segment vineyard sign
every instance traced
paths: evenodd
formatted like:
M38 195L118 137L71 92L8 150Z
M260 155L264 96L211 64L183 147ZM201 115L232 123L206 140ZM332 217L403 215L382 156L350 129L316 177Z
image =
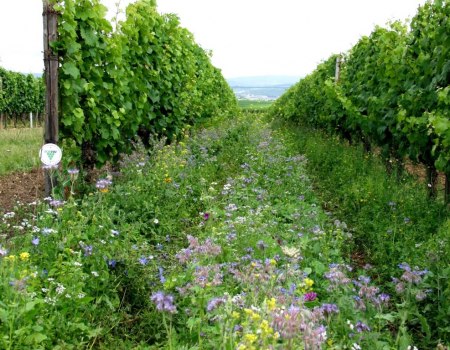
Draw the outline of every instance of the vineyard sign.
M52 143L44 144L40 151L40 156L41 162L45 165L50 166L54 166L58 165L62 158L62 151L57 145Z

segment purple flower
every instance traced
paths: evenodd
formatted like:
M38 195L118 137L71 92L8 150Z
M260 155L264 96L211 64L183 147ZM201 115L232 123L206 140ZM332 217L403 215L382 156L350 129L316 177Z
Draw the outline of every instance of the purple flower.
M163 284L167 281L166 280L163 274L164 270L162 267L158 267L158 272L159 278L161 283Z
M112 268L116 268L115 267L117 263L117 261L113 259L109 259L111 260L108 260L108 266Z
M268 246L263 240L259 240L261 241L258 241L256 245L258 249L263 250L265 250Z
M361 282L365 284L369 284L371 280L370 277L364 276L360 276L359 275L358 280Z
M213 298L208 301L207 307L207 311L210 312L217 308L218 307L226 302L226 298L224 297L219 297L217 298Z
M339 313L339 309L337 305L335 304L323 304L321 307L322 310L325 315L330 315L334 313Z
M112 183L112 181L107 179L99 179L96 183L96 188L100 190L104 190L108 188Z
M355 328L359 334L360 333L367 331L370 332L370 327L364 323L360 321L358 321L355 326Z
M67 170L68 174L73 175L78 175L79 173L79 169L73 168L71 169L69 169Z
M52 207L57 208L58 208L64 205L64 202L60 200L52 199L49 203Z
M82 247L84 251L84 256L91 256L93 252L93 246L91 245L83 245Z
M46 170L53 170L58 169L58 165L44 165L42 168Z
M143 257L139 258L139 262L140 264L145 265L148 263L148 259L146 257L142 256Z
M235 333L236 332L241 332L243 331L243 327L242 326L238 324L239 325L235 325L233 329Z
M32 238L31 242L34 246L38 246L40 241L39 237L33 237L33 240Z
M390 296L388 294L382 293L381 293L378 298L380 298L378 299L382 302L388 302L390 300Z
M314 301L317 297L317 293L313 292L309 292L305 294L304 295L304 301L309 302L310 302Z
M160 291L158 291L152 295L150 299L155 303L157 310L162 311L167 311L170 313L176 313L176 307L173 303L174 299L172 295L164 294L164 292Z
M226 236L227 241L232 241L236 239L237 237L236 233L234 232L231 233Z
M0 256L6 256L8 254L8 250L5 249L0 246Z
M207 221L209 219L210 215L209 213L204 213L203 216L204 221Z

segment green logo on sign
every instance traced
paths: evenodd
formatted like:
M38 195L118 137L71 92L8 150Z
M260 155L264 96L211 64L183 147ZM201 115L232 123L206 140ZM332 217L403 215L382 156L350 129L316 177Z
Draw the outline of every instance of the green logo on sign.
M57 152L53 150L50 150L46 151L46 153L49 159L52 160L54 156Z

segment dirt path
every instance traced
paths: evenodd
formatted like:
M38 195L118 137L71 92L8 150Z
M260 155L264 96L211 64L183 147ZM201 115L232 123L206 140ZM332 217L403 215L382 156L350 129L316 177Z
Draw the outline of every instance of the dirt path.
M0 213L12 210L18 201L25 203L30 203L43 198L44 194L43 172L39 169L35 169L30 172L18 172L10 174L4 176L0 176Z

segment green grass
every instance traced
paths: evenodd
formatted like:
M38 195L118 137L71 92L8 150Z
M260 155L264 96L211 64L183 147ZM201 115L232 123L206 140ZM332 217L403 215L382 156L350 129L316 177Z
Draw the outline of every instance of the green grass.
M270 107L273 103L273 101L264 101L244 100L239 100L238 103L239 107L245 109L264 109Z
M26 129L19 128L21 129L12 129L0 130L0 150L1 154L0 161L0 176L18 171L26 171L36 167L39 165L39 150L43 141L42 128Z
M405 172L400 176L387 174L385 166L377 154L365 152L362 146L351 146L336 136L291 123L286 123L281 126L282 133L290 134L291 143L308 159L308 175L312 178L316 192L326 210L337 219L346 223L351 229L353 237L347 248L348 259L354 263L363 265L369 263L373 266L369 274L381 284L392 287L391 276L395 275L398 265L404 263L432 271L427 280L428 288L434 291L421 305L428 323L422 323L422 330L429 328L433 330L434 339L449 339L450 333L447 322L450 315L450 271L449 267L450 235L450 215L441 198L433 199L428 197L426 186L413 176ZM409 326L417 325L419 319L411 319ZM418 337L418 341L424 340Z

